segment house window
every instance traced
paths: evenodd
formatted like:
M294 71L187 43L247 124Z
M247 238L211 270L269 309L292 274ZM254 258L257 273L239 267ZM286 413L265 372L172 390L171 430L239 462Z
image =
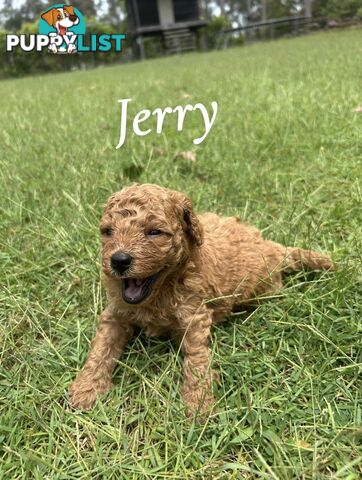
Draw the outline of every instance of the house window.
M140 23L141 26L159 25L158 3L157 0L137 0Z
M173 0L174 7L175 21L178 22L185 22L189 21L198 20L198 4L197 0Z

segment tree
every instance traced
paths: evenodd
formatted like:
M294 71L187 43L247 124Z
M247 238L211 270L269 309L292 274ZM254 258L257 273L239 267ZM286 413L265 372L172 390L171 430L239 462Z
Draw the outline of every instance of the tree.
M23 23L33 22L39 18L42 12L47 9L47 4L42 0L26 0L24 4L21 6L20 10L22 18Z
M21 12L13 7L13 0L4 0L4 5L0 12L1 14L1 25L5 27L5 29L11 31L15 31L21 27L22 21Z
M107 0L108 7L108 11L107 13L103 18L103 19L119 29L121 28L122 21L126 15L125 10L126 10L125 3L124 1L116 0Z
M0 12L1 14L2 23L4 22L2 21L12 15L13 9L13 1L11 0L4 0L3 3L3 7Z
M336 0L313 0L312 5L313 17L326 17L332 19L344 19L356 17L360 8L362 8L362 0L342 0L344 1Z
M97 15L97 11L94 0L72 0L71 4L75 7L79 9L82 14L87 17L94 17Z
M11 31L15 31L19 30L24 23L31 23L38 20L42 12L46 9L46 5L43 0L27 0L22 4L20 8L14 8L13 1L11 0L4 0L4 6L0 13L3 19L2 23L7 30Z

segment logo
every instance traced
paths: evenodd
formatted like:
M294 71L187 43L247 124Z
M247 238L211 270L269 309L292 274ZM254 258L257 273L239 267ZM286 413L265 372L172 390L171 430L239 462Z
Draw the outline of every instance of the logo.
M78 36L84 36L86 29L84 17L78 9L70 5L57 4L42 14L39 23L39 31L41 35L46 35L50 37L49 50L53 53L67 53L69 54L77 52L77 44Z
M122 52L122 43L126 38L126 34L90 34L85 37L86 29L85 18L79 10L71 5L59 3L54 5L41 14L39 25L39 34L23 34L19 35L15 34L8 34L6 37L6 51L10 52L19 47L23 52L41 51L46 48L50 53L57 54L68 54L94 52Z

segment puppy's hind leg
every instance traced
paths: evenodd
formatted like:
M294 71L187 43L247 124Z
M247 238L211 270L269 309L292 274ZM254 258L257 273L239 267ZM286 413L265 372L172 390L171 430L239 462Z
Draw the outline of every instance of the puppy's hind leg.
M334 270L335 267L330 257L324 254L309 250L299 248L291 247L284 247L283 271L288 272L298 271L306 269L313 270Z

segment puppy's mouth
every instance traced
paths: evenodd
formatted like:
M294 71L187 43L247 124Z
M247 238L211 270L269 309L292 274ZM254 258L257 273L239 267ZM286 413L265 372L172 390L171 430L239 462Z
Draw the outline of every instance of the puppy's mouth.
M58 25L59 35L64 36L67 32L67 27L61 26L63 25Z
M159 272L151 276L144 278L132 278L130 277L122 279L122 293L123 299L126 303L131 304L136 304L140 303L148 297L152 291L152 287L156 281L159 276L161 272Z

